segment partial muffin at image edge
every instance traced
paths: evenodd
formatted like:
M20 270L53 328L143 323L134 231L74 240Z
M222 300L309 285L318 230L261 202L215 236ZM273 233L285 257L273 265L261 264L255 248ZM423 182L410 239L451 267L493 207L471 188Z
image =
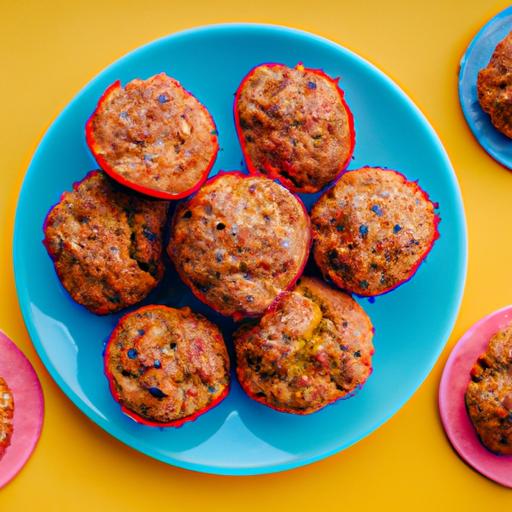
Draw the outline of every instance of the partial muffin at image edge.
M495 334L491 339L485 353L480 356L471 370L471 377L466 390L465 401L470 419L483 445L492 452L502 455L512 455L512 324L509 325Z
M238 320L244 317L261 315L282 292L292 287L302 272L308 257L311 239L309 217L302 202L282 186L263 176L252 176L236 172L225 172L217 175L207 182L192 199L177 208L172 221L171 234L167 250L180 277L200 300L222 314Z
M203 316L186 307L177 309L161 305L150 305L129 313L120 319L110 337L105 350L105 371L113 397L121 406L124 413L136 421L147 425L177 427L200 416L218 404L227 396L229 389L229 358L220 329Z
M43 242L52 260L61 283L74 300L96 314L101 315L115 312L142 301L157 285L164 275L163 252L163 232L167 220L168 202L150 199L121 186L100 171L91 171L82 181L75 183L71 192L65 192L58 203L49 211L43 226L45 237Z
M295 289L282 295L255 325L243 325L234 335L238 379L245 392L253 399L278 411L303 415L313 413L342 398L348 397L364 384L372 371L371 361L373 352L373 329L370 319L361 307L348 295L332 288L318 279L302 276Z
M10 444L13 433L14 400L11 390L5 380L0 375L0 460L1 460Z
M113 178L126 186L148 195L164 199L174 200L185 197L197 190L206 179L215 161L218 150L217 131L213 120L207 109L175 79L161 73L145 80L135 79L123 86L118 81L111 85L101 97L95 111L86 123L86 137L87 143L99 166Z
M306 68L300 64L293 68L277 63L269 63L254 67L243 80L236 94L234 108L235 123L240 142L250 173L262 173L279 180L292 191L309 193L318 192L339 175L347 166L354 150L355 140L353 116L338 85L338 80L333 79L320 70Z
M512 32L510 32L496 47L487 66L479 71L477 81L477 90L478 100L482 108L490 117L490 119L495 128L506 136L512 139Z
M397 171L379 168L366 167L345 172L332 188L322 195L312 209L311 216L314 243L313 250L314 257L324 277L343 289L362 296L373 296L388 292L411 278L430 251L439 235L438 226L440 219L435 211L436 207L416 182L408 181L406 177Z

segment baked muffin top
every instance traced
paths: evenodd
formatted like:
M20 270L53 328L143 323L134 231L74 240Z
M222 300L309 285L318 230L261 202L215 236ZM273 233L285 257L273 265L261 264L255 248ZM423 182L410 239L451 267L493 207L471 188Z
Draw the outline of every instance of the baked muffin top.
M358 170L346 172L331 189L326 192L313 207L311 215L314 243L314 257L325 278L330 279L341 288L362 295L376 295L389 291L410 278L428 253L438 236L437 225L439 220L432 202L416 182L409 181L397 171L366 167Z
M141 301L160 281L164 272L162 257L162 236L167 217L168 203L147 198L123 188L100 171L92 171L70 191L63 194L59 203L51 209L45 221L44 230L45 236L44 243L54 263L57 274L63 285L74 300L96 314L105 314L115 312Z
M0 376L0 460L4 454L5 451L10 444L13 433L14 402L12 393L6 381Z
M266 312L257 325L243 326L235 336L235 346L237 358L237 374L242 387L252 398L280 411L302 414L308 414L323 408L328 404L353 392L365 382L371 372L371 365L373 329L370 320L364 311L349 295L333 289L318 279L303 276L295 289L282 295L275 304Z
M176 425L194 418L220 402L227 394L229 383L229 358L220 330L211 322L201 315L193 312L188 307L177 309L161 305L154 305L141 308L126 315L119 321L109 340L105 354L105 367L114 397L122 404L126 413L138 420L142 418L145 422L172 423Z
M501 132L508 137L512 137L512 31L497 45L487 66L479 71L477 82L477 93L479 102L483 110L489 114L493 125Z
M88 145L102 168L112 177L125 185L150 195L166 199L176 199L190 194L204 181L215 160L218 150L217 133L212 117L203 105L177 81L163 72L145 80L134 79L123 88L118 81L110 87L101 98L95 111L87 123L86 134Z
M238 134L251 172L266 174L281 181L287 187L296 192L317 192L334 179L348 164L353 151L355 139L352 115L344 99L344 95L336 82L320 70L308 69L301 65L291 68L281 64L264 64L255 68L245 77L237 93L235 103L235 118Z
M260 315L282 291L292 286L302 271L308 255L310 240L309 218L301 201L283 187L267 178L259 176L250 176L235 172L220 174L205 184L193 198L178 208L174 216L168 250L169 255L182 279L201 300L223 314L237 318Z
M512 455L512 323L492 336L486 351L477 361L471 371L471 379L467 387L465 399L470 418L483 444L490 450L496 453L506 455Z

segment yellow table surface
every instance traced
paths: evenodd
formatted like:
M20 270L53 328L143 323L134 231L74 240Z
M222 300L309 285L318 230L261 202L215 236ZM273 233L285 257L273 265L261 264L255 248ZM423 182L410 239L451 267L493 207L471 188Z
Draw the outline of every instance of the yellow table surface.
M434 1L335 0L173 1L18 1L0 0L0 94L1 102L0 147L1 163L0 206L0 328L8 333L34 364L42 382L46 401L46 418L40 443L24 470L0 494L0 511L64 511L199 510L465 510L511 510L512 492L481 477L456 456L444 435L437 413L437 389L442 369L451 348L467 328L484 315L512 302L512 237L512 174L493 161L476 143L464 121L456 95L458 62L471 38L484 22L508 5L505 1L466 0ZM466 289L458 321L438 364L417 393L398 414L370 436L345 451L312 465L279 474L241 478L210 476L177 469L151 459L123 445L87 419L57 387L38 358L25 329L15 293L11 253L15 207L22 180L37 142L51 121L93 76L125 53L156 38L197 25L236 21L275 23L304 29L332 39L367 58L398 82L426 114L443 141L459 178L465 204L469 233L469 268Z

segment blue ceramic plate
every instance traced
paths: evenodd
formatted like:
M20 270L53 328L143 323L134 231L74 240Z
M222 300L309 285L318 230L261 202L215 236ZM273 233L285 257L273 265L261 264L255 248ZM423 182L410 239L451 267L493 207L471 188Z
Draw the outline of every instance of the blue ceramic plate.
M346 448L366 436L394 414L408 400L433 367L451 331L460 303L466 272L466 234L463 208L455 175L438 137L416 106L390 79L360 57L329 41L307 33L281 27L253 25L220 25L191 30L169 36L136 50L109 67L84 88L54 122L37 149L27 173L18 204L14 242L15 275L20 304L32 340L47 369L69 398L91 419L121 441L142 452L170 464L204 472L241 475L274 472L310 463ZM441 237L415 277L395 291L374 301L360 300L376 327L374 371L365 387L353 397L306 417L279 413L248 399L234 380L230 395L217 408L178 429L161 429L142 426L125 417L110 395L102 367L102 346L120 315L97 317L73 302L62 288L42 244L42 224L48 210L75 181L79 180L96 165L84 141L84 124L104 89L118 78L124 83L136 77L146 78L163 70L178 79L210 109L219 129L221 150L213 171L241 168L242 154L237 140L232 115L233 94L244 75L256 64L271 61L282 62L292 66L301 60L306 66L322 68L331 76L339 76L355 118L356 146L351 168L369 164L394 167L420 183L440 205ZM187 304L221 325L229 343L234 325L198 302L169 269L165 282L145 301L179 306ZM309 206L314 197L305 198Z
M509 7L494 17L479 31L470 44L460 62L459 81L459 97L462 109L467 122L475 137L484 149L496 160L507 168L512 169L512 140L502 134L494 128L488 115L481 109L477 96L477 80L478 72L487 65L497 44L512 30L512 7Z

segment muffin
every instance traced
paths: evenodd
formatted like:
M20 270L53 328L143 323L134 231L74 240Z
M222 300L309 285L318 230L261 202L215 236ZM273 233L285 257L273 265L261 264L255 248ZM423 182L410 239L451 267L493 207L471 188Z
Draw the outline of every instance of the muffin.
M13 426L14 404L12 393L4 379L0 376L0 459L2 458L6 450L10 444L13 432Z
M365 296L374 296L391 290L411 278L432 247L438 236L437 224L439 220L432 202L416 182L409 181L397 171L366 167L358 170L346 172L331 189L326 192L313 207L311 215L314 243L314 257L325 278L329 279L342 289Z
M482 108L489 116L494 127L506 136L512 139L512 31L497 45L487 67L479 71L477 82L477 93L479 102Z
M175 211L168 248L168 253L182 279L199 299L224 315L239 319L244 317L261 315L281 292L291 287L302 272L309 253L310 239L309 218L302 202L285 188L265 177L245 175L239 172L220 173L204 185L194 197Z
M179 426L194 419L219 403L227 395L229 387L229 359L222 335L218 327L199 314L193 312L187 307L176 309L161 305L150 305L129 313L120 319L109 340L105 352L105 370L113 396L121 405L124 413L140 423L159 426Z
M148 199L121 187L100 171L92 171L80 182L75 184L72 191L63 194L59 203L51 209L44 223L45 245L54 263L57 274L64 287L75 301L98 315L112 313L143 300L159 282L164 274L162 241L163 231L167 219L168 202Z
M480 439L484 446L495 453L503 455L512 455L512 323L491 338L487 350L477 361L471 371L471 378L466 391L465 400L469 416Z
M366 313L349 295L331 288L320 280L303 276L295 289L282 295L254 327L241 327L235 335L235 346L237 361L237 376L242 387L251 398L279 411L297 414L310 414L341 398L346 397L364 384L371 372L373 327Z
M206 178L215 160L218 151L217 132L212 117L204 106L175 79L162 73L145 80L135 79L122 87L119 81L110 86L100 99L96 109L86 124L86 140L100 167L112 177L121 183L140 192L163 199L177 199L187 196L200 187Z
M332 79L320 70L304 68L301 64L292 69L282 64L263 64L253 69L243 80L236 94L234 110L235 121L241 146L251 173L262 173L279 180L292 191L312 193L320 190L339 175L347 167L353 152L355 140L353 117L344 99L344 93L338 86L338 80Z

